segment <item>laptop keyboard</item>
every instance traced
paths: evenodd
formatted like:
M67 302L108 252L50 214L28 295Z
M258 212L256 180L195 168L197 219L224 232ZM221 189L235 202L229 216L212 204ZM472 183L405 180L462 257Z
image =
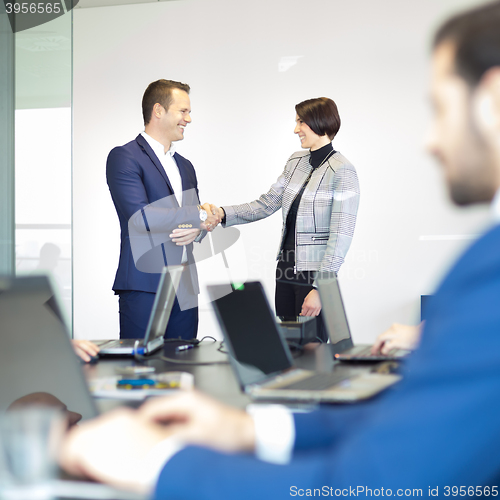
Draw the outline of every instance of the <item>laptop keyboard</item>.
M280 389L295 390L322 390L327 389L344 380L351 378L353 374L341 374L333 372L331 373L320 373L299 381L280 388Z
M122 340L115 340L107 341L103 344L99 345L98 343L98 346L106 349L124 347L128 347L133 348L135 344L136 340L137 339L124 339Z
M354 354L355 357L362 357L371 358L376 357L377 359L380 358L390 358L398 355L400 350L395 348L391 350L386 354L385 355L381 354L372 355L371 350L371 346L368 347Z

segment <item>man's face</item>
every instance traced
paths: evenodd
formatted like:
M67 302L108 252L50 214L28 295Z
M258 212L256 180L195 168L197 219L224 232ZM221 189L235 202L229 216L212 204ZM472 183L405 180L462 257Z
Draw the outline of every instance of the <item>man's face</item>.
M181 140L184 138L184 129L191 120L190 114L191 108L189 96L185 91L178 89L172 89L172 101L167 111L162 107L162 113L160 125L163 138L169 142L173 142Z
M454 66L455 49L452 43L444 42L435 49L432 62L431 96L434 113L428 139L427 147L441 164L452 200L459 205L465 205L481 202L491 201L496 191L496 173L492 153L485 138L483 125L478 118L477 107L477 90L470 87L467 82L455 73Z

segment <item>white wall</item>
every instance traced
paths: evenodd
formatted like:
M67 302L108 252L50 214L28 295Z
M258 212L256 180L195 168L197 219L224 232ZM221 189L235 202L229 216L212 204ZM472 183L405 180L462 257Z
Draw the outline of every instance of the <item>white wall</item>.
M442 19L459 7L483 3L478 0L307 0L254 0L248 3L231 0L183 0L179 1L78 10L74 11L74 330L77 338L97 338L118 335L117 301L111 290L119 254L118 222L105 181L105 160L112 147L131 141L142 129L140 100L148 83L162 77L190 83L193 123L187 128L184 141L177 144L179 152L191 160L197 169L202 200L222 205L251 201L267 189L280 173L290 153L301 148L294 133L294 104L311 97L328 96L337 101L343 125L333 145L357 166L362 191L358 223L349 256L339 275L354 338L359 342L370 341L393 322L417 322L420 295L430 293L452 258L467 241L421 241L422 236L477 234L486 217L485 209L456 210L447 200L439 170L423 150L423 138L429 114L426 89L430 35ZM278 213L265 221L241 227L249 278L262 280L271 299L274 293L273 275L281 221ZM216 330L208 308L201 313L200 334L213 334ZM302 56L286 71L279 71L280 59L293 56Z

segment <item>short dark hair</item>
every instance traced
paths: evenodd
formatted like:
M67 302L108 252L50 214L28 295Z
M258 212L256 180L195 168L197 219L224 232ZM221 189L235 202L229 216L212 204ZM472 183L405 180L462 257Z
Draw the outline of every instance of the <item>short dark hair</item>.
M455 72L472 86L477 85L485 73L492 67L500 66L500 1L496 1L458 14L442 25L435 35L433 45L434 50L440 43L450 42L455 45Z
M295 108L298 117L308 125L314 133L320 136L327 135L332 141L340 128L341 120L338 111L337 106L333 100L324 97L306 100L296 105Z
M172 89L178 89L184 91L189 94L190 90L189 85L180 82L169 80L161 79L149 84L143 96L142 105L144 124L147 125L150 121L154 105L157 103L161 104L167 111L172 101Z

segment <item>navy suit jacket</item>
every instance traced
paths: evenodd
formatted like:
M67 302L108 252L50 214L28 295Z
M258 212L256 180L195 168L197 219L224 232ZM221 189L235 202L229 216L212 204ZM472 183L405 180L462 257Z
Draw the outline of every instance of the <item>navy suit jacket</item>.
M179 169L182 181L183 193L195 193L188 200L184 194L181 208L173 196L173 189L162 165L147 142L141 134L136 139L123 146L114 148L108 156L106 169L107 181L119 219L121 232L121 242L119 264L112 290L130 290L150 292L156 292L162 265L180 265L183 248L172 243L168 237L171 230L183 225L190 224L194 227L199 227L200 221L198 208L199 200L196 174L193 165L187 159L175 152L174 157ZM132 252L129 234L129 226L135 219L147 229L146 240L156 231L161 231L165 236L160 243L153 241L149 251L142 260L142 269L146 268L148 272L138 271ZM151 204L167 198L170 208L148 208ZM198 291L197 279L195 266L191 264L190 268L194 289ZM188 263L193 263L193 244L187 245Z
M421 489L423 498L429 496L429 488L438 488L439 498L447 498L445 487L499 485L500 473L500 226L496 226L473 245L458 261L444 280L431 303L420 347L405 364L404 378L398 385L375 400L357 406L327 407L315 412L295 415L296 437L294 456L289 465L271 465L245 455L227 455L196 447L189 447L175 455L162 471L156 489L156 499L287 499L317 489L315 496L340 489L340 495L349 496L353 489L363 498L367 488L383 490L391 489L392 496L397 496L399 489Z

